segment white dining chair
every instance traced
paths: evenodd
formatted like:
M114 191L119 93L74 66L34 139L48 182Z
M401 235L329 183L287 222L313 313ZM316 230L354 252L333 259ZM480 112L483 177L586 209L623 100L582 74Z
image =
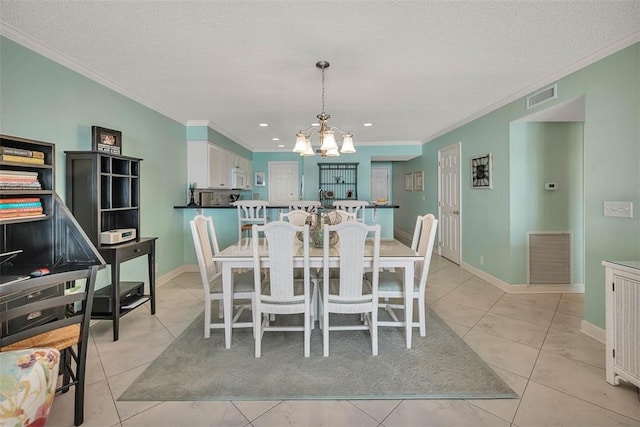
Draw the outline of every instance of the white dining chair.
M365 201L357 200L342 200L338 201L334 201L333 205L335 209L345 211L356 214L356 221L364 223L365 221L365 212L366 206L369 206L369 202Z
M221 270L217 263L213 261L213 255L220 253L212 217L197 215L190 221L190 225L204 293L205 306L204 315L204 337L209 338L211 329L224 328L224 324L220 322L214 323L211 318L212 306L213 301L219 301L219 318L224 317L222 300L223 298L222 287ZM239 322L238 320L243 311L254 304L254 276L252 271L238 272L233 275L233 300L249 300L251 304L237 304L233 306L234 313L229 313L232 318L232 327L236 328L253 327L253 322Z
M342 222L353 221L357 221L357 217L356 213L349 212L345 210L334 209L336 210L327 211L324 215L328 217L329 223L334 225Z
M315 216L315 214L306 211L301 209L297 210L292 210L286 213L282 212L279 213L279 221L287 221L292 224L300 226L304 225L311 217L311 221Z
M414 283L412 287L412 300L418 300L418 322L413 322L413 318L408 320L412 322L412 327L419 327L421 337L426 335L426 309L425 292L438 221L431 213L417 217L416 226L416 232L414 232L414 240L415 248L412 243L412 248L423 256L422 260L416 262ZM388 299L397 298L404 298L404 277L402 271L384 271L379 273L379 283L378 296L382 300L379 305L387 311L393 320L389 321L379 321L378 325L382 327L398 327L405 326L405 319L401 321L394 310L405 309L403 304L390 303Z
M309 266L309 225L298 226L282 221L275 221L263 226L254 225L252 229L253 257L255 289L254 319L255 357L260 357L262 338L265 331L304 331L304 357L310 357L311 313L311 300ZM304 315L303 326L291 325L275 326L270 323L270 315L300 314ZM299 231L303 233L303 279L294 278L294 256L298 255L299 243L296 235ZM259 236L260 232L264 233L268 248L268 275L261 275L260 271L264 266L260 258L260 247Z
M348 330L369 330L371 338L372 354L378 355L378 279L380 244L380 225L369 226L355 221L350 221L334 225L324 225L323 270L323 275L321 283L320 298L321 325L323 337L323 356L329 356L329 331ZM330 257L335 255L334 249L329 247L330 232L336 232L339 237L338 243L339 263L338 269L339 273L338 278L332 278L330 274ZM367 236L369 232L373 232L373 254L372 271L369 279L363 276L364 269L363 261L365 254L365 247ZM330 313L360 314L364 321L348 325L330 325Z
M242 240L242 233L246 231L250 234L253 224L258 224L265 225L267 222L267 208L270 204L264 200L242 200L231 203L232 205L237 207L238 219L238 241Z
M300 200L294 201L289 202L289 211L299 210L303 210L310 213L314 213L318 210L316 209L321 206L321 202L313 200Z

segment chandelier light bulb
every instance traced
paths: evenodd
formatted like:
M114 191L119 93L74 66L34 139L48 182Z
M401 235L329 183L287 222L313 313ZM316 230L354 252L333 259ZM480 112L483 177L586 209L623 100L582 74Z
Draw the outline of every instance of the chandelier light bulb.
M340 153L349 154L354 153L356 152L355 148L353 144L353 136L349 133L348 133L344 135L341 151L340 149Z
M303 153L305 151L306 147L306 138L304 133L297 133L296 143L293 149L293 152L299 153Z

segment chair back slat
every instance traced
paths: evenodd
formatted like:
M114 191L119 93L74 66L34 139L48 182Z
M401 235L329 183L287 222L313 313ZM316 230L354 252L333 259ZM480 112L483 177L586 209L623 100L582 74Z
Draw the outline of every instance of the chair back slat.
M324 249L323 247L325 266L326 271L323 273L328 275L328 261L331 251L329 245L330 233L333 231L337 233L339 237L338 243L340 256L339 271L339 297L354 298L362 297L363 293L363 280L364 266L362 261L365 255L365 243L369 233L373 231L374 237L374 258L372 267L376 270L379 263L379 249L380 229L380 225L368 226L359 222L349 221L332 226L328 225L324 225Z
M333 206L338 210L345 211L356 215L356 220L360 222L365 222L365 207L369 206L369 202L366 201L352 200L333 201Z
M215 231L212 218L201 215L197 215L190 223L193 241L202 281L205 292L209 293L210 289L209 284L222 273L217 263L213 261L212 257L220 252Z
M302 210L311 213L315 213L321 205L320 201L310 200L300 200L296 201L291 201L289 204L289 210L291 211L298 210Z
M294 225L301 226L305 225L308 218L313 218L315 214L313 214L301 209L293 210L287 213L280 212L279 217L280 222L285 220Z
M419 217L421 224L421 229L420 236L417 248L418 253L423 256L423 259L416 262L415 270L415 274L419 281L419 287L422 288L426 285L435 238L437 229L438 221L432 213Z

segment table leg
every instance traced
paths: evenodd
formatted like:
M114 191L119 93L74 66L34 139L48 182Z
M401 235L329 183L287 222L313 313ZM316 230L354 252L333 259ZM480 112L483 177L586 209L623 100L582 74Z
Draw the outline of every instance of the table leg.
M113 341L117 341L119 338L119 329L120 307L119 301L120 291L120 262L116 254L116 259L111 265L111 272L112 294L112 299L115 303L113 305L113 316L112 320L113 326Z
M412 294L414 282L414 264L410 263L404 267L404 287L405 321L406 343L408 349L410 349L412 345L412 335L413 313L413 299Z
M223 298L223 317L225 336L225 345L228 350L231 346L232 336L232 320L233 316L232 303L232 268L225 263L222 263L222 276Z
M149 278L150 296L151 314L155 314L156 310L155 287L155 241L151 241L151 250L148 256L148 270Z

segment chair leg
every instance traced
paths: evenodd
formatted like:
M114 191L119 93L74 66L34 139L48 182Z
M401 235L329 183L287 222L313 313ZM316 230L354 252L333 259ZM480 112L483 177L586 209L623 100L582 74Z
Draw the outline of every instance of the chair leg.
M378 314L377 309L374 305L371 314L370 329L371 333L372 345L372 354L377 357L378 354L378 325L377 318Z
M222 319L224 316L224 307L223 300L221 299L219 300L219 304L218 315L219 319Z
M210 336L211 324L211 303L210 299L205 301L204 320L204 338L209 338Z
M311 327L310 322L312 322L311 318L311 314L308 310L306 313L305 311L304 332L304 357L310 357L310 345Z
M85 377L87 347L86 343L78 343L78 357L76 371L76 376L77 382L75 385L75 402L74 425L79 426L83 423L84 415L84 399Z
M323 328L323 356L328 358L329 354L329 317L328 312L324 312L322 318Z
M425 335L426 337L426 306L425 308L426 303L424 299L420 299L419 302L419 320L420 336L424 337Z
M262 317L261 313L257 313L254 310L254 331L255 353L255 357L260 359L261 355L261 350L262 328Z

